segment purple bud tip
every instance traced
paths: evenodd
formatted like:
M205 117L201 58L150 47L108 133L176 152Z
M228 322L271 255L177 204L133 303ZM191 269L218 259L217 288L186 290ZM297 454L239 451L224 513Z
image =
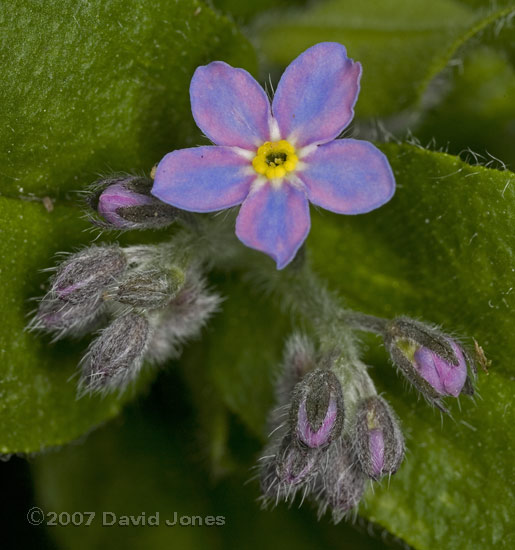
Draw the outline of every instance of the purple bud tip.
M87 286L90 281L85 279L84 281L76 282L72 284L68 284L67 286L56 286L55 291L57 295L60 299L65 300L70 296L79 291L86 286Z
M372 429L369 433L369 448L372 470L374 476L379 477L381 476L384 468L384 453L385 449L383 433L381 429Z
M308 419L306 408L306 399L303 400L299 408L297 431L299 439L312 448L316 448L326 444L332 435L333 429L338 416L338 409L337 400L331 395L326 413L318 430L314 430Z
M122 208L152 205L156 202L152 197L136 192L127 188L122 181L109 186L102 192L99 198L97 207L99 213L103 218L114 226L121 228L134 225L132 223L124 219L117 211Z
M53 289L59 299L66 300L70 297L79 292L85 287L91 284L94 278L94 273L87 273L85 277L81 277L84 270L81 269L81 265L82 257L87 253L86 252L72 256L68 262L64 262L58 269ZM78 261L71 261L76 257Z
M467 378L467 365L462 350L454 341L449 341L458 360L457 366L449 363L432 351L425 347L421 347L417 349L414 355L414 365L418 372L436 391L442 395L458 396L462 390Z

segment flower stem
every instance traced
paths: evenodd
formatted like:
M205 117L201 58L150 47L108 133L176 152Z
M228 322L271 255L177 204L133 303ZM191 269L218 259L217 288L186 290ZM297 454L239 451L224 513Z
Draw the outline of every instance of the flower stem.
M377 317L353 311L354 312L346 312L346 320L349 325L359 330L376 334L381 335L385 334L388 321L387 319Z
M382 334L386 325L386 320L348 310L343 307L340 300L311 269L306 251L301 249L296 258L286 269L279 271L259 254L242 246L233 234L233 217L226 216L222 218L199 218L196 228L181 237L182 245L195 253L200 261L207 263L211 267L222 269L236 269L244 271L252 285L277 298L283 307L304 321L311 327L319 342L321 355L330 358L332 369L342 383L346 405L350 417L360 399L377 393L365 365L361 360L356 329Z

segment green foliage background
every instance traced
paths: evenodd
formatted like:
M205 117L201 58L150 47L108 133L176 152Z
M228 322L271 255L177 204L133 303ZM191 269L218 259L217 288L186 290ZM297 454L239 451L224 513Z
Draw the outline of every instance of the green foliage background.
M91 240L75 194L100 174L116 170L146 173L167 151L203 142L189 111L188 83L196 66L220 59L249 70L263 83L270 71L273 83L295 55L316 42L336 39L365 69L353 132L358 137L391 141L381 146L394 168L399 190L390 204L366 216L346 217L315 211L307 249L315 269L350 306L384 317L403 313L439 323L446 329L479 341L492 363L490 374L480 374L479 399L452 406L452 418L441 419L398 380L376 340L364 339L372 376L402 418L410 452L404 466L392 480L368 494L359 515L391 533L388 544L398 545L396 537L419 549L512 548L515 543L513 520L513 353L515 175L509 170L515 160L515 47L512 2L471 0L353 0L232 2L113 0L84 2L23 0L1 4L0 157L0 300L3 316L0 337L0 452L32 454L82 438L81 442L31 458L36 503L48 511L112 510L117 513L226 514L227 526L212 529L92 528L55 528L49 533L58 548L91 548L115 542L127 548L197 547L226 548L236 539L244 546L371 548L384 544L347 526L316 522L310 509L259 512L257 483L246 484L263 440L264 419L272 401L272 381L282 346L295 321L239 273L218 268L211 281L226 297L222 311L165 376L149 369L130 393L105 399L76 398L74 374L86 341L54 344L24 331L33 298L43 292L46 276L38 271L53 264L56 252L71 250ZM163 232L144 239L164 239Z

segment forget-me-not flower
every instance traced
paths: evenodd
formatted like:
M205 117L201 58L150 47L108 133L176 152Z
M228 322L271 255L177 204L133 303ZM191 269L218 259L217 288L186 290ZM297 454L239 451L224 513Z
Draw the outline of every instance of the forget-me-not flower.
M309 202L339 214L358 214L368 212L386 203L394 194L395 182L387 157L370 142L352 139L335 139L352 120L359 89L361 65L348 58L344 46L337 43L319 43L305 51L287 67L279 82L271 106L265 91L247 71L217 61L196 69L190 87L192 112L197 125L215 145L178 150L167 154L157 166L152 193L162 201L181 209L196 212L212 212L242 204L236 223L236 234L245 245L271 255L280 270L291 261L306 238L310 228Z

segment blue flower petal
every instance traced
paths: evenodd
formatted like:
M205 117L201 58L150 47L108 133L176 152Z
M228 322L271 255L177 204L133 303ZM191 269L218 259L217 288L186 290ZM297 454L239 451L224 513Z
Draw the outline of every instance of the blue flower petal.
M223 62L216 61L204 66L198 67L193 76L190 86L190 93L192 113L197 125L211 141L218 145L236 146L253 150L264 142L270 140L270 132L269 128L271 117L269 100L263 89L246 70L234 68Z
M359 82L361 74L361 65L348 58L344 46L331 42L316 44L301 54L287 67L280 80L272 104L273 115L277 120L282 138L292 142L298 147L316 143L324 143L336 138L352 119L354 115L353 108L359 92Z
M236 223L236 235L245 245L266 253L276 261L278 270L284 268L294 257L309 233L310 227L309 205L304 191L285 182L278 186L267 181L254 188L242 204Z
M205 146L174 151L166 155L159 164L156 171L152 193L156 197L162 201L181 209L196 212L209 212L224 209L240 204L245 198L249 192L250 187L257 175L249 165L249 160L238 154L233 148L227 147Z
M307 188L307 194L310 201L330 211L342 214L359 214L368 212L377 208L389 201L395 192L395 180L387 158L382 152L369 142L350 139L343 139L319 146L309 155L303 159L306 168L299 172L298 176Z

